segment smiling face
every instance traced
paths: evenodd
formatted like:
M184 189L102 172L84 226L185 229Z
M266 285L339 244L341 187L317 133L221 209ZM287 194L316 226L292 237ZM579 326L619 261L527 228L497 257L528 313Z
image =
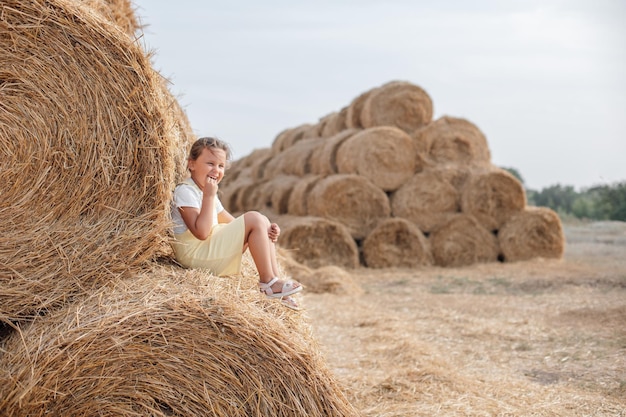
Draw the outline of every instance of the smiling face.
M220 182L224 175L227 157L224 150L217 148L204 148L196 160L191 159L188 161L188 165L192 178L199 188L203 189L209 178L213 179L218 183Z

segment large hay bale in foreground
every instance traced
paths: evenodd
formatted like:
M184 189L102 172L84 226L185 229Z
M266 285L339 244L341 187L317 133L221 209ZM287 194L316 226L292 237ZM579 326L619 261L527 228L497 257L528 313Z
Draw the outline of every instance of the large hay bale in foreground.
M347 401L324 363L308 328L297 313L288 313L279 303L270 301L251 290L255 282L242 288L230 279L213 277L196 270L164 269L117 283L55 313L35 320L5 341L5 350L0 360L0 407L4 415L18 417L53 415L66 417L95 415L122 416L217 416L221 417L280 416L352 416L357 414Z
M374 90L366 99L360 117L364 128L379 126L394 126L410 133L422 126L431 122L433 114L433 105L430 96L420 87L408 82L392 81Z
M390 216L390 207L389 200L384 191L362 176L351 174L339 174L329 176L317 182L309 194L307 205L309 215L334 220L346 226L352 236L356 239L365 238L378 223Z
M281 234L278 244L289 251L293 258L298 262L312 268L317 268L330 265L334 265L346 268L355 268L359 266L359 257L356 243L345 226L338 222L318 217L297 217L285 216L275 220L280 224Z
M0 91L0 145L3 155L0 178L0 321L18 321L62 305L74 294L102 284L114 275L125 274L144 266L147 261L168 252L169 202L177 174L184 162L182 149L187 146L184 128L174 119L180 115L172 104L175 100L165 91L163 80L151 67L149 59L134 40L100 15L73 1L53 0L44 2L7 0L0 7L0 71L3 82Z
M101 14L107 19L119 26L122 30L132 37L134 37L136 32L140 27L139 23L136 17L130 0L75 0L87 5Z
M498 242L496 236L479 223L474 217L464 214L459 214L443 226L432 233L429 238L435 265L449 267L457 267L469 265L476 263L493 262L498 261L499 251Z
M486 170L476 170L471 172L466 182L461 195L461 211L473 216L488 229L493 231L498 229L513 215L522 211L526 205L526 196L524 188L520 181L508 172L499 168L494 167Z
M478 127L466 119L444 116L412 133L419 155L436 165L450 164L489 166L491 157L486 137Z
M422 232L429 233L446 223L460 211L460 193L446 176L444 170L430 169L416 174L391 195L390 199L392 216L406 219L417 225Z
M547 207L527 207L525 210L512 216L499 230L498 237L502 253L505 261L518 261L531 259L536 257L551 258L562 258L565 247L565 240L560 219L557 213Z
M429 243L423 233L413 224L406 219L396 218L390 218L381 222L368 236L363 243L363 255L366 266L373 268L386 268L390 267L413 268L432 264L433 260Z
M336 160L338 172L344 174L357 174L366 178L385 191L394 191L414 175L416 168L416 161L412 138L405 132L393 126L381 126L366 129L351 136L340 145L337 151Z

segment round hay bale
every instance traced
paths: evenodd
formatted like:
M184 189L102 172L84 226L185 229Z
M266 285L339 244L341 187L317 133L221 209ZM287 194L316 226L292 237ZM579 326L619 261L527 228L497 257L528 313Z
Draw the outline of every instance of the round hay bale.
M405 219L397 218L390 218L381 222L368 236L363 243L363 253L365 265L372 268L389 268L393 267L406 268L414 268L427 265L432 265L433 261L429 243L423 233L412 223Z
M498 260L499 251L497 237L483 226L471 215L459 214L443 226L432 233L429 238L434 261L437 266L456 267L465 266L477 263L494 262Z
M421 88L408 82L390 82L378 88L370 94L363 106L360 119L364 128L379 126L394 126L408 133L412 132L421 126L431 122L433 114L433 105L430 96Z
M349 128L363 129L363 124L361 120L361 115L364 104L368 98L378 87L366 91L362 93L358 96L352 100L352 101L348 106L346 114L346 127Z
M349 129L344 130L337 134L323 141L321 147L317 149L313 152L309 161L312 173L320 175L327 175L339 173L338 172L336 161L337 150L345 140L346 140L361 130L357 129Z
M472 215L490 231L497 230L513 215L522 211L526 204L526 196L524 188L520 181L507 171L496 167L486 170L476 170L471 172L467 180L461 195L461 208L462 212Z
M390 196L391 211L392 216L406 219L415 224L423 233L429 233L446 223L460 211L460 193L439 170L427 170L415 175Z
M347 128L346 124L347 108L348 107L344 107L338 112L331 113L326 121L323 126L321 133L321 137L326 138L332 137Z
M314 153L323 146L325 140L318 138L308 138L298 142L281 154L281 173L288 175L303 176L312 172L311 164L310 161Z
M235 161L231 164L230 169L232 169L236 167L243 168L251 167L260 161L272 155L272 148L257 148L247 155Z
M366 178L385 191L394 191L415 174L416 168L416 162L412 139L407 133L395 127L389 126L382 126L366 129L355 134L343 142L337 150L336 161L338 172L344 174L357 174Z
M173 98L164 90L162 77L151 68L150 60L135 41L98 14L75 2L56 0L37 2L9 0L3 2L0 25L0 68L2 75L0 126L0 147L4 155L0 169L0 294L0 320L19 321L63 305L75 294L106 282L113 275L126 274L143 267L149 260L172 252L168 244L170 227L169 203L178 172L185 162L186 139L176 127L185 124L174 119L181 114L172 109Z
M270 196L270 203L268 208L277 214L287 214L288 210L288 204L291 192L295 185L300 181L300 177L283 175L275 178L268 182L266 186L263 189L265 194Z
M436 165L452 163L466 165L490 165L491 156L486 137L478 127L465 119L444 116L412 133L419 156L426 158Z
M317 268L329 265L334 265L346 268L355 268L359 266L359 257L357 245L344 225L335 221L317 217L290 217L280 218L281 235L278 242L279 246L289 250L293 258L298 262L312 268Z
M173 268L117 283L45 318L39 318L5 341L6 350L0 359L0 395L3 414L18 417L52 415L71 417L91 415L128 416L221 416L225 417L276 416L354 416L359 415L347 401L324 362L308 328L300 316L259 295L255 283L241 290L233 280L209 276L198 271Z
M289 215L300 216L306 216L308 213L307 203L309 194L311 190L321 178L321 176L315 175L310 175L302 178L295 184L290 193L287 208L287 212Z
M512 216L499 230L498 237L504 261L511 262L526 260L538 257L547 258L562 258L565 247L565 240L561 221L557 213L547 207L527 207L525 210Z
M316 269L302 282L306 287L307 292L316 293L329 293L341 295L360 295L365 292L350 272L340 267L334 265L330 265Z
M334 220L344 225L348 230L353 238L358 239L365 238L378 223L390 216L390 207L389 200L384 191L362 176L349 174L338 174L329 176L317 182L309 194L307 205L309 215Z

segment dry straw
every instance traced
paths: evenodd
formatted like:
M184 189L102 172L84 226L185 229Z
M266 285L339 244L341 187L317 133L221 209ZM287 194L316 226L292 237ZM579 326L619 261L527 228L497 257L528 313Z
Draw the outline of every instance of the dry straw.
M268 301L255 290L256 283L216 277L197 271L163 268L117 283L48 316L39 318L11 336L4 343L5 352L0 359L0 408L4 414L18 417L51 415L64 416L221 416L225 417L276 416L357 416L326 367L309 329L298 313L291 313L275 301Z
M416 168L416 161L412 138L405 132L395 127L389 126L380 126L366 129L353 135L342 144L337 151L336 161L338 172L346 174L357 174L369 180L377 186L386 191L394 191L414 175Z
M283 216L276 220L280 224L281 234L278 243L282 248L288 249L296 261L312 268L317 268L328 265L334 265L346 268L356 268L359 264L358 249L356 243L345 226L338 222L318 217L301 217Z
M433 105L430 96L420 87L405 81L394 81L383 85L371 92L365 102L360 117L363 127L367 128L377 126L395 126L409 133L431 122L433 114Z
M326 120L320 133L321 137L326 138L334 136L342 131L347 128L346 124L346 120L348 108L344 106L340 111L331 113Z
M498 234L498 238L505 261L518 261L531 259L536 257L553 258L559 258L563 256L565 245L565 241L560 218L553 210L543 207L528 207L523 211L516 214L503 225Z
M397 218L390 218L380 223L368 236L363 243L363 255L366 266L373 268L386 268L390 267L409 268L431 265L433 261L429 242L421 231L412 223L405 219Z
M131 3L129 0L79 0L79 2L85 5L89 8L99 13L104 17L114 23L130 36L134 37L137 30L139 30L141 27L137 19Z
M446 170L431 169L416 174L391 195L390 199L392 216L406 219L417 225L422 232L429 233L446 223L460 211L460 193L453 184L451 179Z
M74 294L102 284L116 275L127 274L144 266L146 262L168 251L169 203L171 192L184 161L182 150L189 141L174 100L164 89L164 80L151 68L149 59L133 39L99 14L87 12L85 6L69 1L28 1L6 0L0 5L0 68L2 83L0 90L0 147L3 161L0 172L0 322L25 319L62 304Z
M498 242L496 236L479 223L474 217L464 214L459 214L443 226L432 233L429 238L431 245L435 265L447 267L456 267L470 265L475 263L494 262L498 260L499 251Z
M526 196L524 188L520 181L507 171L496 167L484 170L476 170L471 172L464 187L461 197L461 210L465 213L472 215L486 228L493 231L498 229L513 215L522 211L526 204Z
M486 137L478 127L465 119L444 116L412 133L419 156L436 165L449 164L489 166L491 157Z
M319 175L311 175L302 178L296 183L290 193L287 205L287 214L295 216L306 216L308 213L308 209L307 205L309 193L321 178Z
M310 216L322 217L339 222L344 225L355 239L365 238L378 223L390 216L390 207L389 200L384 191L362 176L351 174L340 174L329 176L319 181L311 191L307 203L308 212Z
M359 129L354 129L348 128L333 136L324 140L321 146L312 153L310 163L311 171L316 174L323 175L329 175L338 173L337 163L336 162L337 152L342 143L344 142L353 135L360 131Z

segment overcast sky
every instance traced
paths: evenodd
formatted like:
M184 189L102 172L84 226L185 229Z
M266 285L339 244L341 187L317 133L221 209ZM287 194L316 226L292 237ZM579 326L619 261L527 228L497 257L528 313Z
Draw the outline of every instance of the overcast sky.
M435 119L443 115L465 118L477 125L487 136L494 165L517 168L529 188L537 189L556 184L586 187L626 180L626 0L462 0L454 1L388 0L384 1L344 0L307 2L274 0L258 1L133 0L138 18L145 26L142 44L154 53L153 66L172 83L170 89L179 99L198 135L215 135L231 143L237 160L257 148L269 147L280 130L306 123L316 123L318 119L349 104L358 94L392 80L407 80L425 89L433 99Z

